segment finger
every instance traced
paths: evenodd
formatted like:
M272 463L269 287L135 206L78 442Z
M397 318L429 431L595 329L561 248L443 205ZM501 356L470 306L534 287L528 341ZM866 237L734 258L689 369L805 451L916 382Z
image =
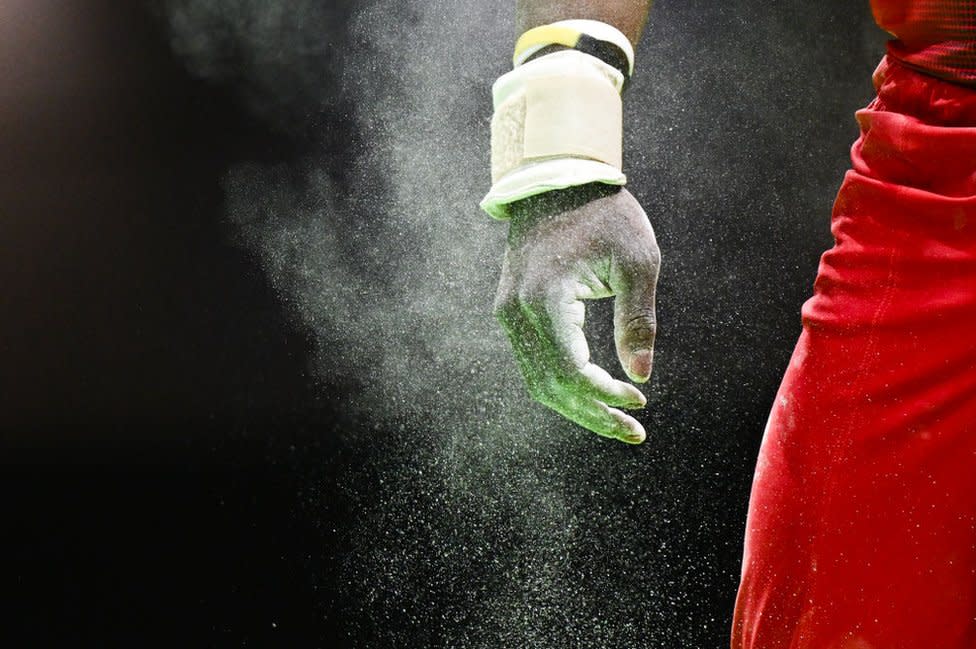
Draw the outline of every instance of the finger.
M523 308L526 319L533 324L542 349L551 351L547 358L537 359L548 367L547 372L560 386L579 396L587 396L604 402L610 405L629 408L639 408L646 405L646 399L640 391L630 384L614 379L603 369L589 362L590 351L582 328L585 316L585 305L578 297L581 290L588 290L577 282L566 282L549 292L548 298L525 302Z
M614 306L615 340L618 358L623 368L631 380L640 383L648 381L651 373L656 330L655 295L659 262L655 254L649 254L645 257L624 263L615 262L611 270L610 284L616 295Z
M555 364L578 370L582 368L590 361L590 350L582 327L585 319L585 304L577 296L578 284L567 282L556 285L542 300L525 303L524 308L526 315L535 326L539 337L550 342Z
M629 383L615 379L604 369L592 363L589 363L573 377L578 386L577 392L596 399L612 406L627 408L643 408L647 402L646 398L641 391Z
M593 398L581 397L568 393L564 393L560 397L556 397L550 407L577 424L602 436L632 444L642 443L646 438L646 433L642 425L635 419Z
M559 370L554 364L555 356L552 350L552 342L543 339L521 309L499 310L499 319L512 345L515 358L533 398L577 424L600 435L634 444L642 442L646 437L643 427L634 419L598 400L592 394L604 394L615 405L626 407L643 406L646 402L642 394L631 385L612 379L606 372L590 363L580 372L576 386L570 381L557 381ZM583 387L588 381L600 387Z
M496 310L496 316L504 331L511 345L516 362L531 395L536 399L548 381L547 376L548 368L544 360L547 355L533 325L529 322L520 306L514 302L505 303L499 302L500 306Z
M606 371L590 362L590 348L583 330L583 321L586 314L586 308L581 300L576 297L581 287L578 283L567 282L550 291L544 299L523 301L524 318L534 326L536 338L540 343L539 348L549 353L535 360L543 367L548 379L555 382L560 387L578 396L587 396L617 406L628 408L642 408L647 401L639 390L628 384L614 379Z

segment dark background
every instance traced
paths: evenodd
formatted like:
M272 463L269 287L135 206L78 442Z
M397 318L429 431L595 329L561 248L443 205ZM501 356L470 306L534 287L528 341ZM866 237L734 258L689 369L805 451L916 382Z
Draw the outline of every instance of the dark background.
M434 562L416 580L431 585L425 596L366 598L369 570L348 572L340 558L361 550L362 538L344 532L361 510L384 496L380 481L388 466L410 461L409 431L382 432L383 444L365 445L350 430L372 424L343 414L348 387L342 376L312 377L313 340L271 286L257 258L236 244L223 215L222 175L235 162L289 162L306 154L308 133L285 133L249 110L238 83L196 80L171 51L165 25L153 6L93 0L71 3L18 1L4 4L0 27L0 396L5 603L0 633L39 647L67 637L77 646L268 646L443 647L442 629L465 624L461 618L426 620L445 607L478 606L478 595L442 586L451 570L477 581L483 565ZM799 306L808 294L819 253L830 243L826 220L855 130L851 112L870 97L869 75L884 39L873 29L867 7L844 0L770 8L765 2L667 3L660 1L644 54L658 61L673 58L675 69L648 69L635 94L674 104L672 122L640 121L641 100L628 103L631 136L654 142L646 154L628 153L640 171L632 186L655 222L667 265L661 288L662 339L658 372L673 370L654 395L648 425L661 430L675 420L698 438L667 438L663 456L709 469L662 486L678 494L671 512L702 522L695 534L674 534L681 547L659 580L681 596L649 592L644 624L660 628L646 646L724 647L731 610L750 475L765 416L798 329ZM309 121L316 129L350 134L349 138L314 138L338 160L355 155L356 127L339 98ZM500 521L487 533L486 565L519 544ZM348 37L343 19L358 3L336 4L336 32L322 36L338 46ZM594 582L612 596L614 579ZM563 637L555 646L588 646Z

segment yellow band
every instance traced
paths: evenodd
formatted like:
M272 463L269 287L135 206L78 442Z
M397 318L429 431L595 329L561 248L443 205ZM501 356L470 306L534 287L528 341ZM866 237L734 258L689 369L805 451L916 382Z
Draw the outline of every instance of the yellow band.
M575 48L579 41L582 34L579 30L556 24L538 26L527 31L517 40L512 63L517 65L523 53L530 48L539 46L560 45L570 48Z
M570 19L532 28L521 35L517 41L513 58L513 66L517 67L529 60L538 52L549 46L558 45L594 56L617 68L629 79L634 74L635 52L629 38L612 25L598 21L585 19Z

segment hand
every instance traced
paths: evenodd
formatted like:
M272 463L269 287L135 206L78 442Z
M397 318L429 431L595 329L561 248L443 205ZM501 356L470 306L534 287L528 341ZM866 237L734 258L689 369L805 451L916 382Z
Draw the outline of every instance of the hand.
M589 362L590 352L582 329L585 307L581 300L615 296L615 341L619 361L632 382L646 382L650 376L656 328L655 291L661 257L650 222L640 205L626 189L593 184L532 196L513 205L507 248L494 310L510 340L519 366L532 397L578 424L601 435L637 445L647 437L641 423L616 408L640 408L647 404L644 395L632 384L614 379L603 369Z

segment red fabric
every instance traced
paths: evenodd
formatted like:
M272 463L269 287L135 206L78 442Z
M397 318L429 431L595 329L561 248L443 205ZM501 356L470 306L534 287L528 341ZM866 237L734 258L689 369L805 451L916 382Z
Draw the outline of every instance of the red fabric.
M835 203L831 223L836 245L822 256L813 296L802 308L803 329L772 410L756 468L747 526L742 578L734 615L733 649L971 649L976 647L976 91L912 71L888 58L874 75L879 97L857 115L862 134L852 149L853 169L847 173Z
M872 10L879 25L897 38L888 45L889 55L916 69L960 83L976 85L976 0L871 0Z

